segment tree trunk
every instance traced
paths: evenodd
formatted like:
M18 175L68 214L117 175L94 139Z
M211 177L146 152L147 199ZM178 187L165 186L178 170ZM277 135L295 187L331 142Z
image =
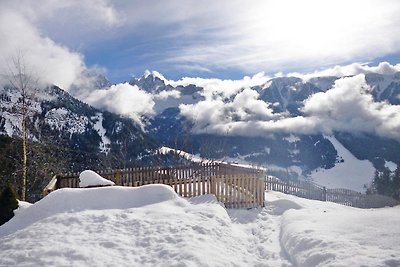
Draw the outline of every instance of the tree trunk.
M27 171L27 135L26 118L26 114L24 114L22 120L22 179L21 196L21 200L24 201L26 200L26 191ZM25 109L23 112L25 113Z

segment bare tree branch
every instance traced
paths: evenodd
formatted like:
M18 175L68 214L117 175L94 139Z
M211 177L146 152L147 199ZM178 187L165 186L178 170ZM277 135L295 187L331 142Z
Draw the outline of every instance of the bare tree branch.
M20 117L21 121L22 152L22 166L21 189L21 200L26 200L27 184L27 174L28 136L28 131L27 127L30 102L33 99L36 92L36 88L38 81L29 70L25 62L23 54L19 51L7 62L8 72L7 79L12 88L18 91L20 95L20 101L18 101L16 109L17 113Z

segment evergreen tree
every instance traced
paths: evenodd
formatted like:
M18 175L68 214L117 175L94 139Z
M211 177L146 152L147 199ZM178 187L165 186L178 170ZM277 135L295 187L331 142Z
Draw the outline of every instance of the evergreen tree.
M10 184L7 184L4 188L0 194L0 225L4 224L5 223L11 219L14 215L13 211L18 208L18 205L17 196Z
M393 174L392 179L393 188L394 190L393 197L397 199L398 200L400 200L400 164L398 164L396 169Z
M381 174L377 171L376 171L374 176L372 188L368 189L367 188L367 193L375 193L392 197L399 200L400 198L400 171L399 164L397 168L394 172L392 172L386 168Z

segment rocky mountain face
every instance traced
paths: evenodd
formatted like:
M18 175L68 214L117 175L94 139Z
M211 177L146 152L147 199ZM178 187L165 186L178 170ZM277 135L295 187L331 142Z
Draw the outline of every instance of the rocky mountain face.
M152 163L152 157L158 146L157 142L148 136L130 119L105 111L98 110L76 99L63 90L55 86L51 86L34 92L29 98L28 119L27 123L28 143L28 160L30 177L36 181L30 183L33 197L37 199L41 189L46 184L53 174L64 172L79 171L89 168L93 169L120 168ZM0 174L2 182L15 180L13 184L18 184L21 152L21 118L19 111L21 104L21 94L14 88L7 86L0 88L0 130L1 144L0 148L1 160Z
M155 142L146 136L138 126L131 120L109 112L98 110L76 99L63 90L55 86L51 86L37 92L30 100L28 120L28 138L33 141L55 144L73 149L89 152L115 155L122 154L124 149L128 151L126 157L128 161L133 160L138 157L156 147ZM18 115L17 109L21 100L18 91L9 87L5 87L0 93L2 108L0 115L0 133L10 136L21 136L21 119Z

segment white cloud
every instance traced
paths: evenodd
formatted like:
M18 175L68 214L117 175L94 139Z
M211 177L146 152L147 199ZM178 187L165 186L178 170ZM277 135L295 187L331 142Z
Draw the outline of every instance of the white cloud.
M250 124L254 122L275 118L281 115L274 114L267 103L258 99L259 94L255 91L249 88L247 88L237 94L232 101L225 101L221 99L207 99L196 104L185 105L183 104L179 106L182 115L192 120L195 124L195 131L215 133L224 134L231 131L230 125L242 122Z
M400 106L390 104L386 102L375 102L370 92L371 88L366 84L364 74L338 79L330 90L312 95L309 99L304 101L303 116L290 117L288 113L273 113L268 104L258 99L258 93L251 89L246 89L236 94L232 101L224 101L220 99L207 99L196 104L180 106L181 114L192 120L195 124L195 132L202 133L227 134L249 136L264 136L279 132L303 134L331 134L335 131L341 131L353 133L368 133L399 140L400 124ZM382 64L376 68L371 68L376 72L383 71Z
M293 76L302 78L306 80L316 77L333 76L337 77L341 77L352 76L360 74L376 73L386 75L390 75L400 71L400 64L392 65L387 62L382 62L375 66L370 66L366 64L359 63L355 63L343 66L338 65L334 67L325 69L320 71L316 71L312 73L303 74L301 73L290 73L286 76Z
M88 93L88 95L82 97L86 102L97 108L126 116L134 119L142 128L143 126L142 116L152 115L154 112L153 108L155 104L152 95L140 89L135 85L135 87L127 83L122 84L112 85L109 89L94 90Z
M119 15L110 3L106 0L77 0L63 1L41 0L40 4L31 1L19 0L3 0L2 3L3 7L7 7L8 9L20 12L24 16L29 18L32 22L39 23L50 20L54 23L67 22L71 24L84 22L92 24L100 22L101 24L112 25L118 24L119 19Z
M349 1L343 0L328 1L312 0L299 1L293 0L277 0L275 1L254 1L250 4L240 1L218 1L219 5L215 6L207 1L198 1L191 6L192 11L179 22L177 26L171 22L177 35L187 41L181 46L176 46L169 50L164 60L171 64L200 66L207 69L216 70L231 68L252 72L263 70L271 72L292 69L312 68L362 60L369 60L393 53L399 52L400 38L400 22L398 16L400 12L400 5L398 1L360 0ZM180 1L171 1L175 3L179 2L185 9L189 7ZM204 14L205 6L208 12Z
M11 59L18 53L22 53L26 65L44 83L52 83L67 89L72 84L85 68L81 54L71 52L67 48L55 43L51 40L41 36L39 32L23 17L16 13L10 12L5 12L3 9L0 13L0 31L2 36L0 44L0 49L2 56L1 73L8 73L7 65L11 64Z
M272 78L266 76L264 72L259 72L251 77L247 76L240 80L225 80L217 79L197 78L185 77L177 81L167 80L166 83L171 85L176 86L180 85L185 86L192 84L204 88L202 94L208 99L212 99L218 96L224 99L235 95L239 92L244 88L246 88L264 84Z
M2 6L10 10L19 14L32 24L32 27L40 29L40 33L50 38L58 43L62 43L67 46L74 49L78 49L91 43L107 37L111 34L110 30L122 25L125 20L123 16L110 4L108 0L77 0L63 1L41 0L40 4L36 1L12 0L2 0Z
M179 99L181 96L181 92L177 90L170 90L168 91L164 90L155 95L154 96L154 97L161 100L165 100L170 97L173 98Z
M43 33L49 33L53 30L61 36L73 37L75 33L86 33L105 25L110 27L118 23L115 11L104 0L64 1L54 1L48 0L40 1L40 5L37 1L6 1L1 2L0 15L0 50L1 56L0 72L4 74L8 73L7 67L10 63L12 58L18 53L22 54L26 65L41 82L49 84L55 84L68 91L73 83L83 85L88 83L84 74L87 69L82 54L73 51L64 45L54 41ZM48 31L46 27L54 27Z
M399 134L400 130L400 106L396 105L392 105L386 102L374 102L372 95L369 93L370 89L366 83L364 75L361 74L356 76L337 80L333 88L327 92L315 94L305 101L303 110L305 114L310 120L314 119L318 121L317 127L327 132L336 131L371 133L400 140Z

